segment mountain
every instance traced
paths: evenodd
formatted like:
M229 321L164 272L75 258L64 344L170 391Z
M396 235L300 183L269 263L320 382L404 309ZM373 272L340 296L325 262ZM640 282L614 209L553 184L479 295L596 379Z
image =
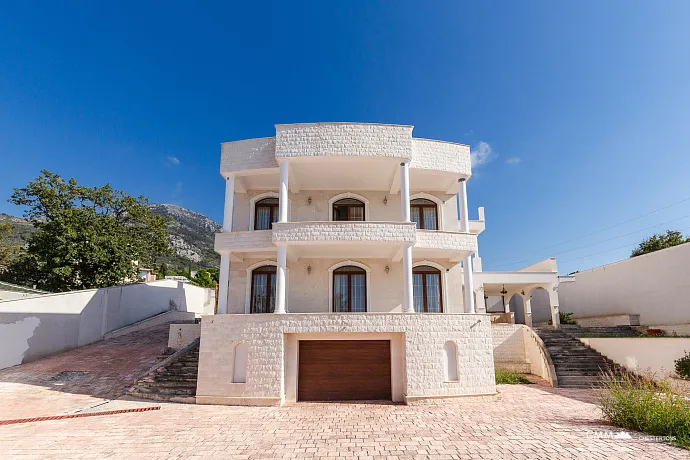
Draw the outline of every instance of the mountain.
M33 232L33 226L29 220L24 218L14 217L0 212L0 223L9 222L13 224L13 230L9 240L10 245L15 246L23 246L24 242L23 238L25 238Z
M221 225L201 214L175 205L167 204L154 204L150 205L153 214L171 217L172 221L168 228L171 248L174 250L174 254L163 257L160 261L167 263L170 268L176 270L187 268L218 268L220 257L213 249L214 243L214 234L222 229ZM6 214L0 213L0 222L10 221L14 226L13 232L10 240L11 244L18 246L24 246L23 236L25 238L34 231L32 224L28 219L13 217Z
M170 235L170 244L174 251L174 255L164 257L161 261L167 263L169 267L175 269L208 267L219 268L220 256L213 251L214 241L214 234L221 231L222 226L206 216L172 204L154 204L150 205L153 214L171 217L172 221L168 228Z

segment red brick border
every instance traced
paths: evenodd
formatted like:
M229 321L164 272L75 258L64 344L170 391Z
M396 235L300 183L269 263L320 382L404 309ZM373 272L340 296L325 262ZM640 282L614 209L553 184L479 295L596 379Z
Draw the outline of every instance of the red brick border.
M108 411L76 414L41 417L23 419L5 420L0 420L0 426L5 425L25 423L44 421L68 419L86 417L95 416L110 415L134 412L142 412L155 410L159 410L162 406L153 406L151 407L138 408L132 409L128 409Z

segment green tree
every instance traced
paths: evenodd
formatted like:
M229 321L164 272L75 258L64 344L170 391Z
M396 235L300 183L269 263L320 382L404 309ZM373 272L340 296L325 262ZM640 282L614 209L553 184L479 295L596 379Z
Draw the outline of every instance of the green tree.
M75 179L64 180L60 175L44 170L24 188L16 188L9 202L26 208L25 217L30 218L36 230L29 238L25 253L10 264L4 278L19 284L35 285L42 289L56 292L110 286L120 284L126 280L137 278L137 266L151 266L159 256L168 251L167 218L152 215L144 197L132 197L107 185L90 188L79 185Z
M200 269L196 274L196 276L190 280L191 283L201 287L210 288L215 288L217 280L215 279L210 271L206 269Z
M639 246L632 251L631 257L635 257L688 242L690 242L690 238L686 238L678 231L667 230L665 234L655 234L639 243Z
M4 271L7 266L10 262L15 252L16 248L12 247L9 242L9 238L12 234L13 226L11 222L0 222L0 272Z

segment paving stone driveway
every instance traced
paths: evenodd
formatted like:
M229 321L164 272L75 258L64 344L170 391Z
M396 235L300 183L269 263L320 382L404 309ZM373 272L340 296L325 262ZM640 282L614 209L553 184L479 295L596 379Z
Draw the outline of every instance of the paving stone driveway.
M666 444L640 439L632 432L633 439L597 439L595 431L621 431L605 425L595 404L596 395L590 390L553 389L542 385L499 386L499 398L483 399L456 399L435 405L415 406L360 404L301 404L279 408L262 408L164 404L108 398L121 392L130 377L116 378L113 373L136 374L135 370L148 365L164 345L163 334L159 336L147 334L146 351L131 348L142 336L98 344L0 372L0 419L67 414L82 411L114 410L161 405L161 410L28 423L0 426L0 459L59 458L167 459L172 458L229 459L296 458L484 459L523 458L552 459L587 458L596 459L689 458L689 453ZM90 379L56 386L49 383L56 372L86 370L90 372ZM123 358L131 355L132 368L124 370Z

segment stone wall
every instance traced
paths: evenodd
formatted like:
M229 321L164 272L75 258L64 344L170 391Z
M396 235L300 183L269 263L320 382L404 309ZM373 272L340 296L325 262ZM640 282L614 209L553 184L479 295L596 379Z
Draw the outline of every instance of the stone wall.
M276 157L343 156L394 157L412 159L412 126L386 125L355 123L308 123L302 124L276 125Z
M317 241L370 241L393 242L405 242L414 243L416 232L414 223L396 222L288 222L286 223L273 223L273 242L307 243Z
M526 354L523 330L524 325L514 324L492 324L493 353L495 365L497 368L526 373L530 373L530 363Z
M336 334L344 339L349 339L358 334L402 334L404 363L399 372L393 374L394 381L403 382L401 386L402 395L393 395L394 400L401 398L408 401L429 397L493 394L495 390L491 329L488 317L484 315L452 314L439 315L429 314L368 314L219 315L202 322L197 403L250 404L279 404L285 401L286 388L295 384L296 375L288 375L286 363L295 360L296 356L287 356L285 344L291 334L309 334L316 338L321 334ZM443 348L446 341L454 341L457 346L458 381L445 383L443 368ZM247 345L246 383L233 383L234 349L241 344Z
M410 165L411 168L427 169L432 170L454 172L469 176L471 172L470 147L467 145L435 140L421 139L413 139L413 159Z

